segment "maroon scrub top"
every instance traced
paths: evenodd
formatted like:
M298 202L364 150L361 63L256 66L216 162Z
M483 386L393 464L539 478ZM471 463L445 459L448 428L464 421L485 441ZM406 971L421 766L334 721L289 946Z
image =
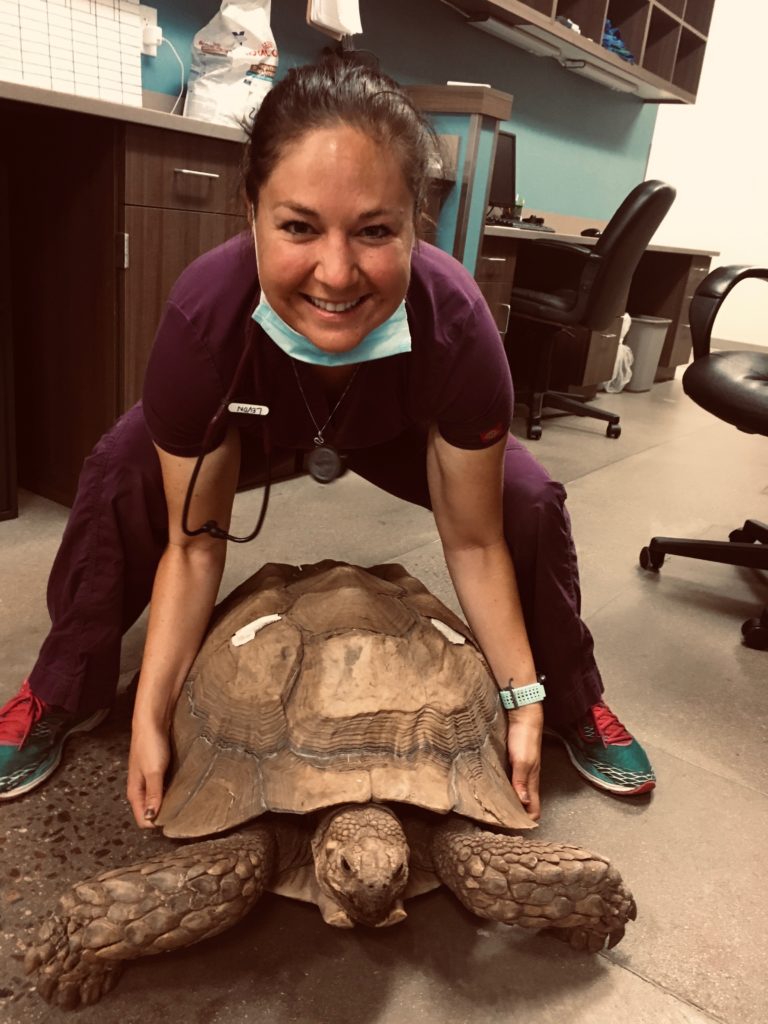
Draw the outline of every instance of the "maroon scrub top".
M268 406L272 443L280 447L310 450L316 430L295 378L297 370L315 421L323 425L331 411L321 388L307 364L292 362L250 318L260 296L252 236L246 231L198 258L183 272L170 293L148 363L143 394L144 417L153 440L163 451L182 456L197 456L208 425L231 386L249 332L254 348L233 399ZM512 416L513 394L509 369L500 334L474 278L455 258L428 243L419 242L414 250L406 306L413 351L360 364L360 370L323 434L339 449L353 451L389 441L414 428L426 431L433 422L448 443L463 449L484 449L506 434ZM259 436L258 417L237 415L243 438ZM213 446L223 438L223 427Z

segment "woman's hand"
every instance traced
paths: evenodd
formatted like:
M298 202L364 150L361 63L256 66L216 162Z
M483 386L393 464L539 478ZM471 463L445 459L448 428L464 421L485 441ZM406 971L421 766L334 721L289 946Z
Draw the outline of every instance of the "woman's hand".
M536 703L509 712L507 745L510 764L512 768L512 785L530 817L536 822L540 819L540 800L539 791L541 746L543 726L543 709L541 703Z
M206 534L190 538L182 531L181 518L196 459L171 455L157 447L168 513L169 543L160 560L154 580L144 654L134 707L132 737L128 765L127 796L139 828L152 828L163 799L164 777L170 761L170 725L175 704L210 619L225 564L226 544ZM198 475L191 508L192 526L212 519L228 530L240 463L240 440L237 428L231 425L222 444L206 457Z
M165 775L170 759L170 743L167 731L155 725L138 725L134 723L128 763L128 773L127 794L136 822L140 828L155 828L154 821L159 812L163 797Z

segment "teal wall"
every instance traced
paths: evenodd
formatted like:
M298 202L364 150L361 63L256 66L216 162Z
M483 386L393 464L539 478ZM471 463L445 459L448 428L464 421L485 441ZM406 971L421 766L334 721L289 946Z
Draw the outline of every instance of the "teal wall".
M517 134L517 191L525 197L527 207L608 219L626 193L644 177L657 108L626 94L617 93L561 69L554 60L535 57L465 24L461 16L438 0L360 0L364 35L355 38L356 46L375 51L384 70L404 84L441 83L451 80L485 82L514 96L512 118L505 126ZM280 53L279 76L292 66L314 59L329 39L305 24L306 0L273 0L271 23ZM209 0L166 0L157 4L158 21L188 67L192 37L220 7ZM167 46L162 46L157 59L142 57L144 88L175 94L179 86L179 66Z

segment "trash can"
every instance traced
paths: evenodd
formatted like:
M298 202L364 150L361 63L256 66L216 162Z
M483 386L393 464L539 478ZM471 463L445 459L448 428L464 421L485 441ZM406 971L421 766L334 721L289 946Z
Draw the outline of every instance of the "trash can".
M630 328L624 343L630 348L633 354L632 373L630 381L625 385L625 390L633 392L643 392L651 389L668 329L672 321L666 318L633 314Z

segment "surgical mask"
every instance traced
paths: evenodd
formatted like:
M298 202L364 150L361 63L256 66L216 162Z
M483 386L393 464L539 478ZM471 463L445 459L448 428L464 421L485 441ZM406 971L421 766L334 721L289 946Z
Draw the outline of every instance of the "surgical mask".
M359 344L349 351L337 353L325 352L292 328L271 308L262 290L259 304L252 315L253 319L285 354L300 361L317 365L334 366L353 364L380 359L410 351L412 344L404 300L387 320L363 338Z

